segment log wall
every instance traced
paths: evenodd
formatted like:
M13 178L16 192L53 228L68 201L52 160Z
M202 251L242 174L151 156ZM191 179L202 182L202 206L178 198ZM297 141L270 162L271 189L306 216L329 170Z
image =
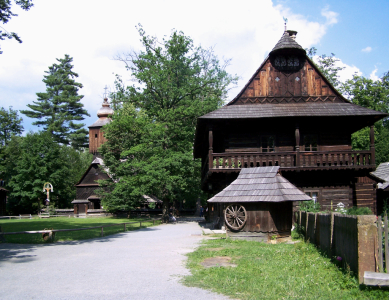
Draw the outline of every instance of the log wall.
M268 59L257 72L248 84L235 103L240 104L267 103L275 101L280 103L289 101L286 99L277 99L279 100L266 99L269 97L295 97L292 101L297 102L299 101L298 96L307 97L309 98L301 101L317 101L320 96L320 101L343 102L335 91L329 86L327 82L307 60L299 71L292 73L286 73L276 70L271 64L270 59Z
M102 144L106 142L106 137L105 139L104 134L101 128L90 128L89 131L89 152L95 154L97 153L99 148Z

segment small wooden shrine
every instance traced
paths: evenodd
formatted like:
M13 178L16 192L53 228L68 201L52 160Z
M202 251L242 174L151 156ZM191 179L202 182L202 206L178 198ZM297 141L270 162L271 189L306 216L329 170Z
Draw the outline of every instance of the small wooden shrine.
M376 181L369 173L375 170L374 123L379 120L388 116L388 114L358 106L345 99L330 83L306 54L305 50L295 41L297 32L286 29L281 38L238 95L225 106L198 118L194 146L194 157L202 160L202 189L212 195L219 192L235 180L242 169L269 166L278 166L286 179L320 204L323 210L330 209L341 202L347 207L370 207L373 212L377 212L376 191ZM365 150L353 150L351 144L351 134L365 127L370 127L370 148ZM212 221L222 215L218 208L211 205L209 209Z
M208 200L208 203L218 203L223 213L223 220L226 225L227 235L233 238L253 239L263 241L269 240L273 236L282 237L291 235L293 201L306 201L312 199L281 176L278 165L272 167L261 167L242 169L239 174L238 178L223 190L212 198Z

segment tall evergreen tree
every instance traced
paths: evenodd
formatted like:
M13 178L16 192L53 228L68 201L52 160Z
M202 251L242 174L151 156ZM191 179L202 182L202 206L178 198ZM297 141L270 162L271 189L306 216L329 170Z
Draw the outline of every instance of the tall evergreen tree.
M84 124L80 123L76 123L72 122L84 120L84 116L89 116L88 112L83 108L83 104L80 102L83 96L78 94L79 89L83 87L82 84L75 81L78 76L73 70L72 59L67 53L63 59L57 59L58 64L53 64L45 73L43 81L46 85L46 92L42 93L37 93L38 99L31 104L26 105L32 110L24 110L20 111L27 116L39 120L32 123L34 125L41 126L52 134L56 142L67 145L71 144L73 148L78 149L87 145L87 130L83 128Z

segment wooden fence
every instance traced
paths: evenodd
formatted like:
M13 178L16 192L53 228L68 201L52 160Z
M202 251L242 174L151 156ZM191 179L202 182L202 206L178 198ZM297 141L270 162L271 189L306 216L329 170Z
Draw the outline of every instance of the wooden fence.
M60 232L77 231L94 229L101 228L101 237L105 236L104 235L104 228L115 226L123 226L124 233L126 230L126 225L139 223L141 228L142 227L142 223L153 222L153 225L155 225L155 221L159 221L162 219L147 219L149 220L145 220L134 222L120 223L107 225L103 226L97 226L84 228L66 229L57 229L47 230L31 231L9 232L2 232L0 226L0 241L4 240L4 236L6 235L27 234L48 234L49 239L53 241L53 233Z
M379 270L380 272L384 272L384 264L383 259L385 256L385 267L386 273L389 273L389 255L388 226L388 218L386 214L383 221L381 216L379 216L377 221L378 241L378 262Z
M340 261L344 268L348 268L356 274L359 280L359 283L363 283L365 271L370 272L374 272L378 271L378 256L377 246L379 241L376 222L377 222L376 216L372 215L350 216L337 213L309 213L300 211L296 213L297 223L305 237L310 242L316 245L325 253L330 257L335 257Z

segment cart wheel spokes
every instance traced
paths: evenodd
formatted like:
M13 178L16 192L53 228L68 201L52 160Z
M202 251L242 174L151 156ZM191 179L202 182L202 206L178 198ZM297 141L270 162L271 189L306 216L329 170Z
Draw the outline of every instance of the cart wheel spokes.
M247 220L247 213L245 208L241 205L228 205L225 211L225 220L228 227L235 230L239 230L243 228Z

